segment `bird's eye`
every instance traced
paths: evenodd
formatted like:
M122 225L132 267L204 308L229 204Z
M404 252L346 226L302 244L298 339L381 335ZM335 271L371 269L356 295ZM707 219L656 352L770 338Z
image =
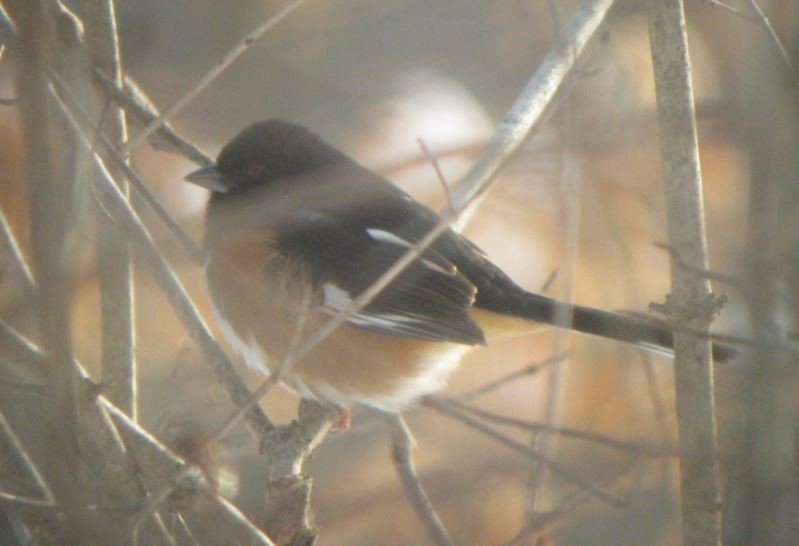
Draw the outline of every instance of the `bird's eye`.
M254 176L259 174L264 171L264 167L261 163L250 162L247 167L247 175Z

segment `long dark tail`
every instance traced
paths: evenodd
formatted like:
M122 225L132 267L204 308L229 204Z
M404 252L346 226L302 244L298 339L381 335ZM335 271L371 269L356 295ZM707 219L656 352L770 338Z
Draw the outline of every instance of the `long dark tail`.
M623 315L591 308L563 303L537 294L519 291L511 296L485 298L489 301L478 301L478 305L490 310L513 315L540 323L544 323L585 333L632 344L652 351L673 354L673 332L666 327ZM731 346L715 342L712 349L714 360L718 362L724 362L736 356L739 352Z

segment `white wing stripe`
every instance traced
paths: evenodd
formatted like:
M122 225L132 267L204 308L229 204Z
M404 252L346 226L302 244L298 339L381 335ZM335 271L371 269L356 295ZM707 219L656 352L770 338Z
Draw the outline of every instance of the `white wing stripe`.
M366 232L373 240L390 244L401 246L404 248L411 248L412 244L409 242L394 234L377 228L366 228ZM428 268L438 273L450 276L453 275L453 271L445 269L426 259L422 258L418 261Z

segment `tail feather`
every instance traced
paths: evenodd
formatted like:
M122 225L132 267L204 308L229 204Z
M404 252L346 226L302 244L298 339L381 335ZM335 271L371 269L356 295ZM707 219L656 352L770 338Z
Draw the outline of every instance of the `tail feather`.
M509 314L534 321L628 343L653 351L673 355L674 336L672 331L665 326L651 323L635 318L619 314L577 305L566 304L534 293L525 292L514 294L510 297L492 298L479 304L493 311ZM739 353L731 346L720 343L713 343L712 350L714 360L721 362L727 361Z

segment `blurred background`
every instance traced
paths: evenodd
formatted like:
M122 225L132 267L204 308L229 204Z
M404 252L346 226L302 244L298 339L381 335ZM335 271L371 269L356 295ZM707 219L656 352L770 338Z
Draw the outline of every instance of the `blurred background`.
M446 194L418 143L421 138L439 162L450 187L455 186L537 67L559 29L571 16L578 2L563 0L435 1L309 0L260 40L173 120L173 125L211 155L247 124L270 117L301 123L437 210L446 206ZM653 244L667 242L653 81L646 16L640 2L620 1L558 100L558 109L506 167L464 231L522 286L586 305L615 310L646 312L649 302L663 302L669 290L669 256ZM744 280L749 273L754 185L767 172L788 173L777 182L796 189L796 74L788 74L775 47L759 22L704 1L686 1L697 108L711 269ZM474 400L483 409L535 422L554 416L554 423L655 446L677 445L671 360L604 341L547 330L535 335L505 340L470 354L450 382L446 394L458 395L564 351L568 358ZM420 477L456 544L503 544L525 525L532 462L431 409L420 407L408 412ZM306 469L314 480L313 506L321 532L318 545L410 545L427 543L426 533L407 502L391 464L389 440L379 417L356 411L352 430L328 436ZM117 3L123 65L162 110L182 95L247 32L279 8L276 1L142 0ZM636 456L580 440L562 438L549 444L554 458L588 480L600 480L623 474L610 488L630 502L616 509L593 500L562 516L540 544L577 545L670 545L680 543L677 459ZM135 269L141 423L167 440L212 430L232 408L145 267ZM195 167L181 156L155 151L145 144L136 147L131 164L194 238L201 239L205 193L181 179ZM740 361L716 370L725 486L733 484L747 432L748 368ZM243 428L215 448L215 463L225 469L226 494L257 521L263 509L266 478L260 470L262 458ZM96 271L90 227L78 248L73 300L75 354L92 371L98 370L100 322ZM14 108L0 107L0 203L24 246L28 227L19 121ZM782 317L789 331L796 308L791 259L797 225L788 221L797 194L787 189L777 219L773 284L784 294ZM147 210L139 209L206 317L210 318L202 275ZM762 0L760 4L796 63L799 4L790 0ZM716 284L713 290L730 298L713 329L744 336L751 332L747 302L734 287ZM272 392L262 405L277 422L296 417L297 396L281 389ZM24 303L4 279L0 287L2 317L25 332ZM549 476L536 509L549 511L574 490L574 486ZM25 420L25 393L2 390L0 400L4 412ZM795 418L795 376L783 376L786 416ZM13 95L13 69L0 63L0 94ZM530 444L531 434L508 430L519 442ZM239 366L252 387L262 379ZM748 1L729 2L749 15Z

